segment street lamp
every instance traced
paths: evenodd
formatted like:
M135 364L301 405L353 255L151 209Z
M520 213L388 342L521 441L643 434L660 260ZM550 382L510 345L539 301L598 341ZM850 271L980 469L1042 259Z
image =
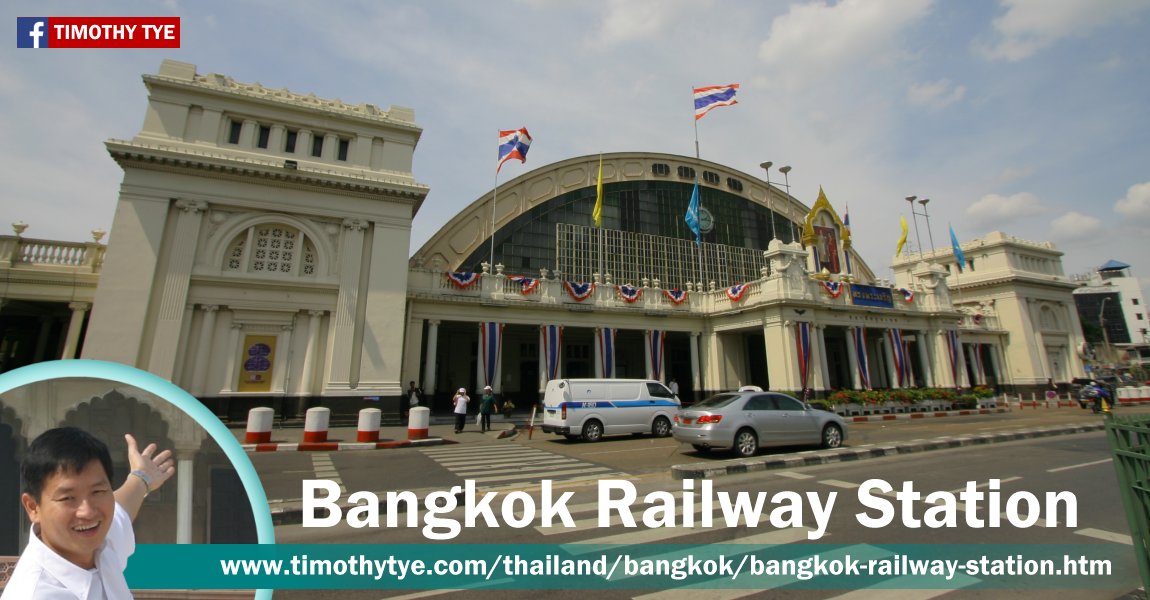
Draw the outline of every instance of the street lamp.
M791 197L789 189L789 173L793 167L788 165L779 168L779 171L784 173L786 192L789 199ZM792 240L796 240L800 238L800 236L796 230L797 226L792 219Z
M1104 297L1100 305L1099 316L1100 325L1102 329L1107 360L1111 360L1111 351L1109 338L1104 317L1104 311L1106 303L1112 298L1108 297Z
M930 202L930 198L923 198L917 202L923 207L923 215L926 219L926 222L928 230L928 235L930 242L933 255L935 248L933 241L933 237L927 208L927 204Z
M771 161L765 161L759 165L766 171L766 179L768 190L767 206L771 214L770 216L771 220L772 240L777 238L775 224L775 213L774 209L771 205L771 184L769 178L769 171L774 162Z
M922 251L921 240L917 223L917 218L918 214L915 209L914 202L918 197L914 195L911 195L904 198L910 206L912 213L912 218L914 222L916 237L916 242L921 259Z

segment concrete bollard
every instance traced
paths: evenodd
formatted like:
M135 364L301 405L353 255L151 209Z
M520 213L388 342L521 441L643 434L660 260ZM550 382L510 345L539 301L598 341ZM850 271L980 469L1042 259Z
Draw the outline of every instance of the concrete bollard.
M366 408L359 411L359 416L357 430L357 442L378 442L380 436L381 410L376 408Z
M259 407L250 409L247 422L245 438L245 443L267 443L271 441L271 434L274 417L274 409L267 407Z
M330 417L330 408L322 407L314 407L306 411L303 441L307 443L323 442L327 441Z
M408 435L408 440L420 440L428 438L430 415L430 408L420 406L411 409L409 414Z

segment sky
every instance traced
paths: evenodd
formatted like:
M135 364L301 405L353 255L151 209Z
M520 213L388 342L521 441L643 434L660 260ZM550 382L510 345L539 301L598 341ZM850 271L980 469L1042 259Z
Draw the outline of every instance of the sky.
M902 217L917 223L922 246L947 244L951 225L961 241L999 230L1022 239L1055 243L1067 275L1089 272L1112 258L1128 263L1150 298L1150 41L1150 0L842 0L838 2L751 0L483 0L305 2L296 0L102 1L15 0L1 6L12 37L16 16L179 16L182 30L180 49L18 50L13 37L0 46L0 165L0 223L27 222L26 238L87 241L93 228L110 229L122 173L102 145L106 139L131 139L141 127L147 99L140 75L156 72L165 57L195 64L198 71L348 102L411 107L423 132L414 157L414 177L431 189L412 227L412 254L452 216L493 187L498 130L528 127L534 139L526 164L506 164L500 182L560 160L603 152L642 151L694 155L693 87L739 83L738 105L716 109L697 123L702 158L763 178L760 162L773 161L772 183L784 179L776 168L790 164L789 191L809 207L822 189L841 216L848 205L855 247L878 276L888 278ZM903 198L929 198L930 233ZM908 249L920 245L912 225Z

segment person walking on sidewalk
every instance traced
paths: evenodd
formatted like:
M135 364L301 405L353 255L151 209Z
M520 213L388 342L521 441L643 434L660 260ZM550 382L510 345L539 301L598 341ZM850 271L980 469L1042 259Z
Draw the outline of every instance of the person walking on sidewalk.
M470 400L468 396L465 388L459 388L453 399L455 422L455 433L458 434L462 432L465 425L467 414L467 407Z
M410 414L410 409L420 406L422 397L422 390L416 386L414 381L409 381L409 387L405 393L408 400L408 405L405 414Z
M480 424L481 433L491 429L491 414L496 411L496 397L491 386L485 386L483 395L481 398L479 406Z

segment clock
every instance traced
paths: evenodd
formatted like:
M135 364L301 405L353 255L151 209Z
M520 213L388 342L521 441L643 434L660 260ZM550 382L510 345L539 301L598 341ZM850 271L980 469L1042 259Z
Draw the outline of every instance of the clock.
M714 221L713 215L705 208L701 207L699 209L699 228L702 233L708 233L713 229Z

